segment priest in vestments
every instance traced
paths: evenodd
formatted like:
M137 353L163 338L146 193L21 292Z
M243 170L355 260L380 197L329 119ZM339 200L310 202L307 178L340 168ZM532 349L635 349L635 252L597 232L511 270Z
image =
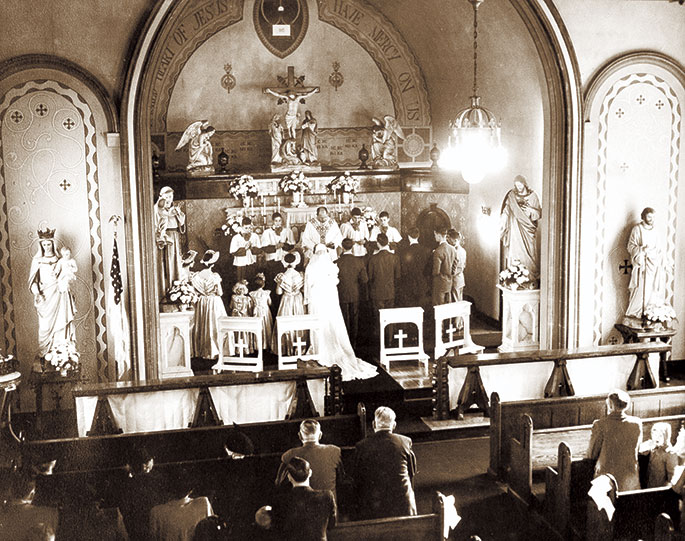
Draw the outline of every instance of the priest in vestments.
M306 259L309 260L313 254L314 247L318 244L324 244L328 249L332 261L337 260L338 256L337 250L341 245L343 238L339 226L333 219L329 217L326 207L318 207L316 217L307 222L305 229L302 235L301 242L305 252Z
M537 250L535 237L541 215L541 206L538 196L527 184L526 179L519 174L514 181L514 188L508 192L503 202L501 212L501 238L503 249L504 264L507 266L513 264L516 260L526 267L532 275L537 277L539 272L539 257Z

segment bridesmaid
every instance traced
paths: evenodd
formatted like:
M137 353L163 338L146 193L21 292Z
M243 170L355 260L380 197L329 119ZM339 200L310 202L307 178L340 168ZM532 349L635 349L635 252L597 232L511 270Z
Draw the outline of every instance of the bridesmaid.
M219 336L219 318L228 316L221 298L223 293L220 275L212 270L221 253L207 249L200 263L206 268L191 275L190 282L200 295L195 307L194 325L192 331L192 346L193 356L208 359L213 359L218 357L220 351Z

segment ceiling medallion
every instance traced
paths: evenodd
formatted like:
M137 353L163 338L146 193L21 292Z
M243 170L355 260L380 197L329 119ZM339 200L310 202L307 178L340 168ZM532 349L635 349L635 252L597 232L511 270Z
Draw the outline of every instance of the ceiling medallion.
M256 0L254 4L253 18L256 32L261 42L271 53L280 58L284 58L296 50L306 35L309 19L308 7L306 0Z

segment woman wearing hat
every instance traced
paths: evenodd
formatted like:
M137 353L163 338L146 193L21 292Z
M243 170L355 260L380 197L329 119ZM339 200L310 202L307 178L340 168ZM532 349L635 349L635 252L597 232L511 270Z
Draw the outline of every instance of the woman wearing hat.
M220 354L219 333L219 318L227 316L226 310L221 297L223 293L220 275L212 270L221 253L207 249L201 261L205 268L191 276L191 283L200 296L195 306L195 313L192 334L192 356L208 359L214 359Z
M300 257L299 253L295 252L286 254L283 259L283 264L286 269L284 272L278 274L275 279L276 285L276 293L282 295L278 311L277 316L305 315L302 292L302 288L304 284L304 279L302 273L295 270L295 268L300 262ZM274 331L272 335L272 351L277 355L279 351L278 334ZM289 334L284 336L287 344L287 354L290 355L294 352L292 345L292 338Z

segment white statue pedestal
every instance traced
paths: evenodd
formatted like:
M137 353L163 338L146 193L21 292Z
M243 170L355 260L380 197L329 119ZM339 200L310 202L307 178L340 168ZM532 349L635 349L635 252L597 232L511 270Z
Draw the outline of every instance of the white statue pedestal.
M178 312L160 312L160 325L161 343L159 359L159 379L194 376L191 366L191 354L190 349L191 343L190 330L195 311L182 311Z
M502 345L497 348L499 352L509 352L539 349L539 323L540 289L529 289L513 290L497 285L498 289L502 290L503 304L502 331Z

